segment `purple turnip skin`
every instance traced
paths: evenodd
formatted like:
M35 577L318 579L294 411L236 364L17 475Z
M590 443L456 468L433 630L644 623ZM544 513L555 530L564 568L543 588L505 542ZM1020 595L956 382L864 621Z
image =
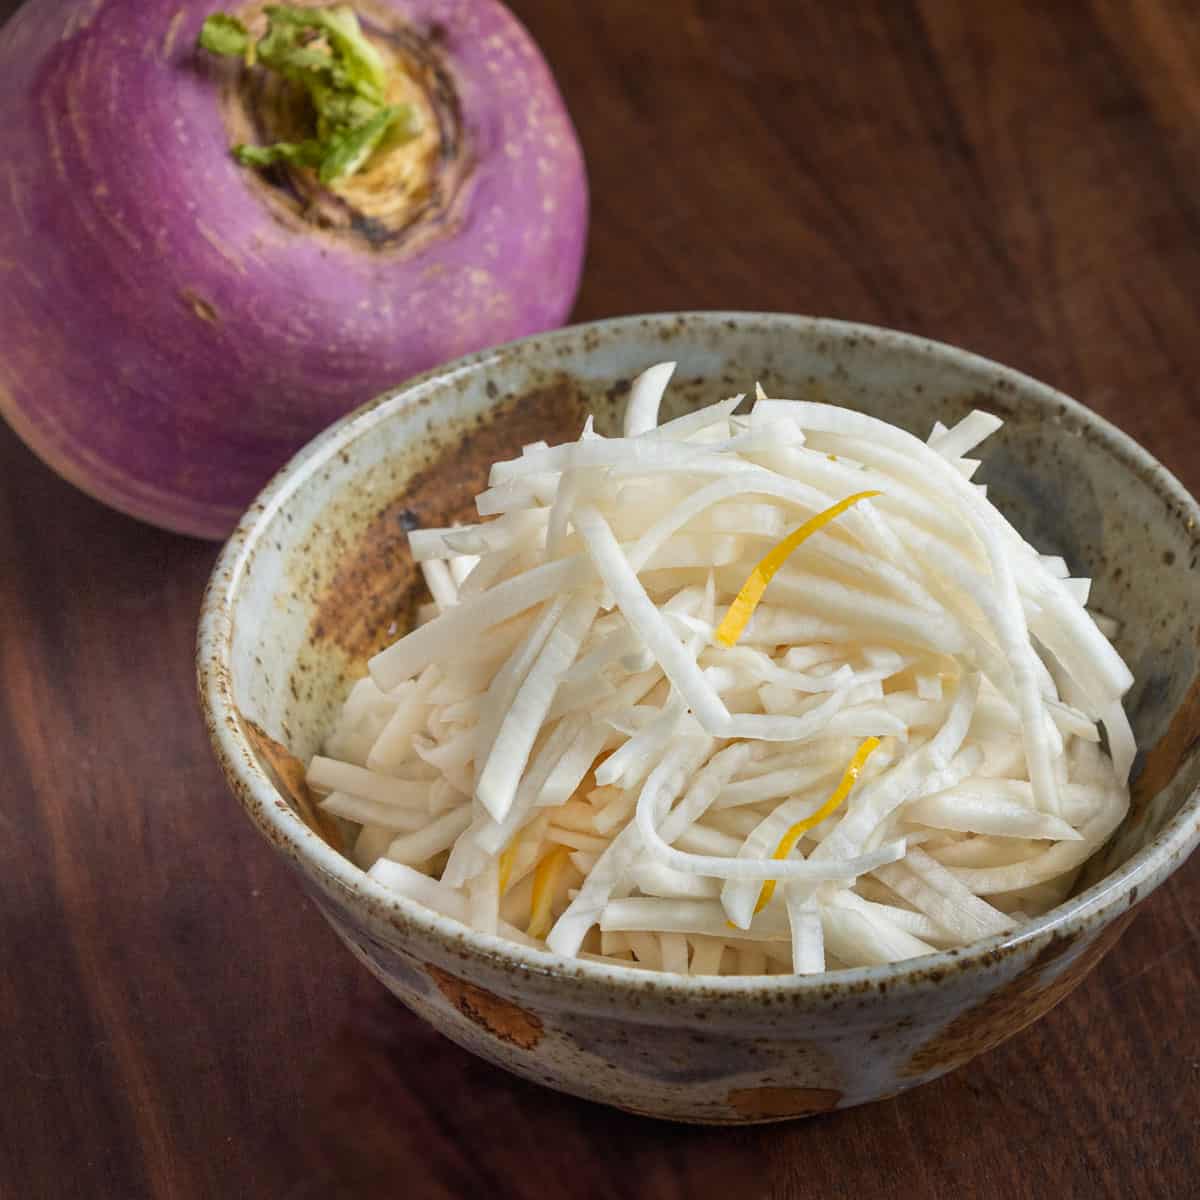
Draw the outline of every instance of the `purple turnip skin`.
M386 248L281 219L264 200L263 182L233 159L215 71L194 44L203 18L222 6L212 0L30 0L0 35L0 289L0 412L40 458L93 497L155 525L205 537L224 537L258 489L292 452L339 415L417 372L470 351L559 325L567 316L578 286L587 225L586 181L578 141L546 64L523 26L496 0L394 0L356 7L368 26L386 8L420 38L430 34L458 97L470 167L449 218L420 237Z

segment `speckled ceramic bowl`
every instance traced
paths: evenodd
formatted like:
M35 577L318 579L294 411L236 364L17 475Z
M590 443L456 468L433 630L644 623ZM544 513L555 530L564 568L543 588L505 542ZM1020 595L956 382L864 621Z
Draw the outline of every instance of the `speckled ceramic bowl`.
M1200 543L1200 510L1175 479L1126 437L1076 403L1031 379L964 352L892 332L800 317L739 314L691 314L622 319L568 329L462 360L404 386L336 424L292 460L248 511L217 564L204 604L199 643L199 684L212 742L230 783L256 829L292 862L302 882L349 949L406 1004L458 1043L525 1078L639 1113L694 1122L735 1123L785 1118L871 1101L935 1078L1016 1033L1068 994L1124 931L1134 906L1181 864L1200 838L1200 688L1195 570ZM680 362L669 404L676 411L749 389L757 377L775 395L815 398L870 412L922 433L977 406L1001 414L1007 425L989 446L983 471L993 499L1043 551L1063 554L1076 572L1096 576L1095 602L1125 620L1120 648L1137 675L1129 706L1141 746L1131 816L1067 903L1009 935L890 967L858 969L811 977L693 979L565 960L476 933L385 891L333 848L304 791L302 763L317 749L350 683L405 619L415 586L404 530L465 517L492 461L539 437L559 441L576 434L585 410L594 410L601 430L614 429L632 375L665 357Z

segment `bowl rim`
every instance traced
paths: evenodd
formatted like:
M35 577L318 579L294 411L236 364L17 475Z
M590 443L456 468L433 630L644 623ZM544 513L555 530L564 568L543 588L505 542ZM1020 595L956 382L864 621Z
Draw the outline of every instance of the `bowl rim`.
M922 988L951 972L987 967L1093 924L1106 923L1158 886L1183 863L1200 840L1200 787L1195 788L1159 832L1120 866L1083 891L1012 931L897 963L842 969L813 975L689 976L566 957L475 930L388 890L314 832L282 797L244 734L234 700L230 655L240 582L287 500L335 458L339 449L408 404L424 391L548 344L576 341L597 330L609 335L655 326L688 325L777 327L844 342L856 339L987 372L992 378L1082 421L1134 466L1200 530L1200 505L1169 470L1120 429L1057 389L981 355L917 335L870 324L796 314L734 310L693 310L629 315L573 324L467 355L402 382L334 422L298 451L274 476L246 510L215 563L203 598L196 647L199 700L213 749L229 784L258 832L326 890L360 908L363 924L381 916L402 931L408 925L438 941L447 951L529 979L541 977L559 984L683 1000L732 998L749 993L766 1000Z

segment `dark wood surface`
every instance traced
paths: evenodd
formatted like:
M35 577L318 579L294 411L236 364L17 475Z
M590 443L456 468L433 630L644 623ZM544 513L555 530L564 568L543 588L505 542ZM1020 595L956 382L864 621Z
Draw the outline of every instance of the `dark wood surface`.
M210 757L193 699L192 629L214 548L147 529L102 509L54 477L0 426L0 1197L699 1197L1192 1197L1200 1195L1200 1022L1200 861L1164 886L1086 985L1042 1022L964 1071L894 1101L792 1125L735 1131L665 1127L545 1092L484 1065L422 1026L349 958L278 861L241 818ZM594 207L590 256L576 317L699 306L813 312L898 326L972 348L1059 385L1127 429L1197 491L1200 480L1200 11L1192 0L804 3L787 0L523 0L516 6L555 66L588 153Z

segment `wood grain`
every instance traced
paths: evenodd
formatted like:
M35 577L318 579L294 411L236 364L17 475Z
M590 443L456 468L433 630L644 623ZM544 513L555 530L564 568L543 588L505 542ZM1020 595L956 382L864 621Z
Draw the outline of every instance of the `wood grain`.
M1158 893L1092 979L1049 1017L970 1068L896 1101L787 1126L737 1132L660 1126L547 1093L487 1067L423 1027L348 957L274 857L239 817L210 758L192 697L192 630L213 548L150 530L100 508L56 479L0 428L0 1082L0 1197L699 1197L1195 1197L1199 1191L1200 1024L1200 862L1189 865ZM838 4L521 0L515 6L553 62L589 155L594 211L590 257L576 316L694 307L783 309L882 322L961 344L1047 379L1114 420L1200 490L1200 187L1200 9L1184 0L963 4L950 0L875 0Z

